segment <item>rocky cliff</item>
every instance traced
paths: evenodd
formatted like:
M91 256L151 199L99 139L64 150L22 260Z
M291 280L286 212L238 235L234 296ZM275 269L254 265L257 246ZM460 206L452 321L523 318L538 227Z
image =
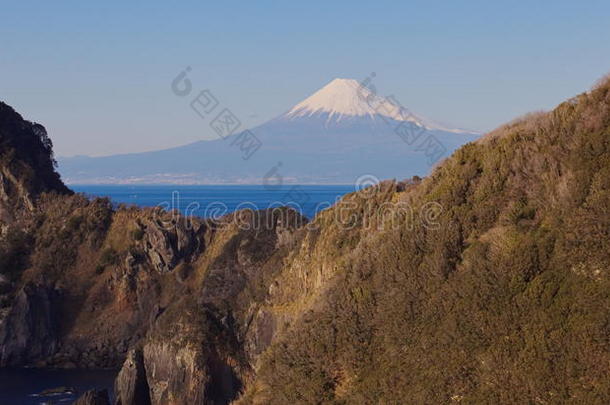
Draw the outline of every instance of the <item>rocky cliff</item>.
M610 220L610 81L549 111L520 119L457 151L425 180L390 181L348 196L309 222L291 209L237 212L218 220L190 219L156 209L112 208L107 200L87 200L46 179L36 187L31 181L17 181L27 193L5 192L24 209L4 223L0 264L2 303L0 322L0 366L122 367L116 381L117 405L146 404L429 403L608 403L609 393Z
M25 120L9 106L0 101L0 221L8 223L20 208L26 208L30 210L34 209L34 200L40 193L45 192L69 193L67 187L62 183L58 174L55 170L55 162L52 151L52 143L43 126Z
M160 210L142 210L124 207L114 209L106 199L88 200L82 196L73 194L63 185L54 169L50 142L42 126L25 121L9 107L2 103L0 111L0 170L2 177L0 264L0 366L90 367L124 367L117 382L117 390L124 403L166 403L169 398L181 398L189 403L213 400L222 402L237 396L251 372L246 351L240 347L248 329L244 324L251 296L258 295L267 272L277 271L279 262L268 262L270 256L287 254L294 233L307 221L294 211L283 208L267 212L244 211L215 221L184 217Z
M607 366L610 356L608 320L610 301L610 83L607 79L590 92L565 102L552 111L524 117L459 150L418 185L387 184L345 198L342 203L316 217L270 290L263 309L273 319L292 319L256 362L256 378L239 400L239 404L332 403L408 403L427 404L450 403L607 403L610 384ZM337 218L348 218L354 226L337 226Z

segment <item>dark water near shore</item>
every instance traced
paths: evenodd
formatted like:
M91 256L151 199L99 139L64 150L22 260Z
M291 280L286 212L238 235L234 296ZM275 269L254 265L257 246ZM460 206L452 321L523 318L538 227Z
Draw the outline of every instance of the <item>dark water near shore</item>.
M111 396L114 379L118 371L112 370L66 370L44 369L0 369L0 405L72 404L84 391L91 389L108 389ZM59 387L69 387L75 390L75 394L68 394L44 396L37 396L41 391Z
M286 185L275 187L271 187L260 185L212 185L198 186L158 185L153 186L137 185L74 185L70 187L75 191L84 193L90 196L110 197L114 203L132 204L142 207L152 207L159 206L169 209L177 209L186 215L193 215L201 217L216 217L243 208L264 209L281 205L289 205L298 210L310 219L319 211L335 203L341 196L354 191L354 185Z

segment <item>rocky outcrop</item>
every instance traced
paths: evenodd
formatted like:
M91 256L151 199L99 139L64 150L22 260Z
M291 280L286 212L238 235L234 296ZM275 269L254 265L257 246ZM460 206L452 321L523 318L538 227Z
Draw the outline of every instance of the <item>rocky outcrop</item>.
M158 405L169 403L201 405L206 404L227 404L238 396L242 387L241 382L248 372L248 365L239 358L239 347L231 329L218 318L218 314L211 308L199 305L187 298L174 308L169 309L160 319L143 346L144 365L150 390L151 404Z
M53 353L58 344L57 327L58 321L56 308L57 292L54 287L44 281L20 280L20 274L26 266L31 249L32 239L28 229L34 217L38 199L44 193L53 193L59 195L67 195L71 193L61 181L56 171L52 151L52 144L43 126L25 120L9 106L0 101L0 366L19 365L44 358Z
M174 269L180 261L191 261L194 255L201 251L203 242L198 235L206 229L203 224L198 221L185 218L179 215L168 215L159 211L154 211L155 216L151 219L140 221L140 226L144 236L143 242L143 249L154 268L160 273L167 273Z
M0 315L0 366L113 367L122 359L123 368L117 380L118 399L124 403L162 403L170 398L180 398L190 403L225 403L238 395L252 371L249 360L257 357L271 341L275 329L258 320L251 322L259 301L264 299L268 283L280 269L282 259L299 240L298 231L307 221L294 211L282 208L268 211L244 211L213 221L186 218L161 210L112 209L103 199L90 202L79 196L71 196L55 171L50 141L42 126L25 121L9 107L1 104L0 111L0 225L4 234L11 227L11 240L0 238ZM17 228L25 235L13 241ZM256 344L241 344L252 339Z
M47 357L54 353L58 344L57 327L59 320L55 311L57 301L59 297L58 291L43 285L28 283L19 290L5 319L0 321L0 367L16 366Z
M110 405L109 396L107 390L89 390L84 393L73 405Z
M36 197L44 192L55 192L65 194L71 191L62 183L58 174L55 169L55 162L53 158L52 143L43 126L25 120L9 106L0 101L0 223L9 220L21 209L33 210Z
M140 349L134 349L129 352L121 370L118 375L115 381L115 392L116 400L115 405L150 405L151 403L149 390L142 352Z
M188 299L164 313L143 344L143 349L130 352L116 380L115 389L117 400L116 405L156 405L173 403L178 404L227 404L241 392L241 384L239 376L241 372L239 362L230 356L236 350L235 341L214 314Z
M125 382L133 380L135 365L146 372L146 383L149 388L151 404L158 405L169 403L184 404L228 404L241 394L244 384L253 378L251 358L256 358L271 341L272 331L259 326L251 329L249 312L253 304L265 296L264 287L266 280L272 278L286 252L280 253L282 247L294 243L298 229L307 221L294 211L282 209L274 211L246 211L228 216L208 226L213 230L211 235L207 232L205 253L199 260L204 260L206 270L198 287L199 294L192 294L175 301L161 312L143 342L142 359L141 364L129 356L117 380L117 398L135 398L131 393L135 384ZM256 350L250 353L250 345L243 344L248 338L257 341ZM133 399L123 400L122 405L132 403ZM269 259L277 254L277 259Z

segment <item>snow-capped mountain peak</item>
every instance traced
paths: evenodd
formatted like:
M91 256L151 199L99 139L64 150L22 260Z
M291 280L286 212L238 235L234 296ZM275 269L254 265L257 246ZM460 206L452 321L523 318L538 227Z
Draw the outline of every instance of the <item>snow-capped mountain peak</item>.
M319 90L290 109L282 118L289 120L320 115L327 116L326 123L337 122L347 118L358 117L369 117L373 120L380 116L387 117L397 121L409 121L428 129L459 133L473 133L469 131L458 129L451 129L414 114L402 106L392 97L382 97L376 94L355 79L336 78Z
M477 134L467 131L449 130L411 113L392 97L381 97L355 80L335 79L285 113L250 129L230 135L231 142L224 138L205 140L165 150L95 158L77 157L60 159L61 174L71 182L80 184L113 183L249 184L278 184L305 184L312 183L347 184L362 176L363 171L381 178L427 174L432 164L462 145L478 138ZM434 130L430 135L421 130L411 133L397 130L404 121L410 121L423 128ZM402 129L410 130L412 126L408 125Z
M369 89L360 85L358 81L351 79L336 78L312 95L296 105L286 114L288 118L295 117L302 117L309 116L320 113L325 113L329 114L329 120L340 120L348 116L373 116L378 114L372 106L378 97L373 94Z

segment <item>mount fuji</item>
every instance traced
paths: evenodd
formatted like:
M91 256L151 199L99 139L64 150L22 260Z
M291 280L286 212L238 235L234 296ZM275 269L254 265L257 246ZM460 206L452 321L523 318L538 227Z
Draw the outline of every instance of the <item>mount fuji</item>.
M480 133L443 126L413 113L402 106L392 97L382 97L356 80L337 78L281 115L249 130L222 134L222 125L218 126L220 138L157 151L98 157L79 156L59 159L59 170L66 182L73 184L148 184L163 183L188 184L262 184L276 182L299 184L331 184L352 183L364 174L382 178L400 178L427 174L435 164L460 146L478 138ZM201 100L193 100L192 107L205 108Z

